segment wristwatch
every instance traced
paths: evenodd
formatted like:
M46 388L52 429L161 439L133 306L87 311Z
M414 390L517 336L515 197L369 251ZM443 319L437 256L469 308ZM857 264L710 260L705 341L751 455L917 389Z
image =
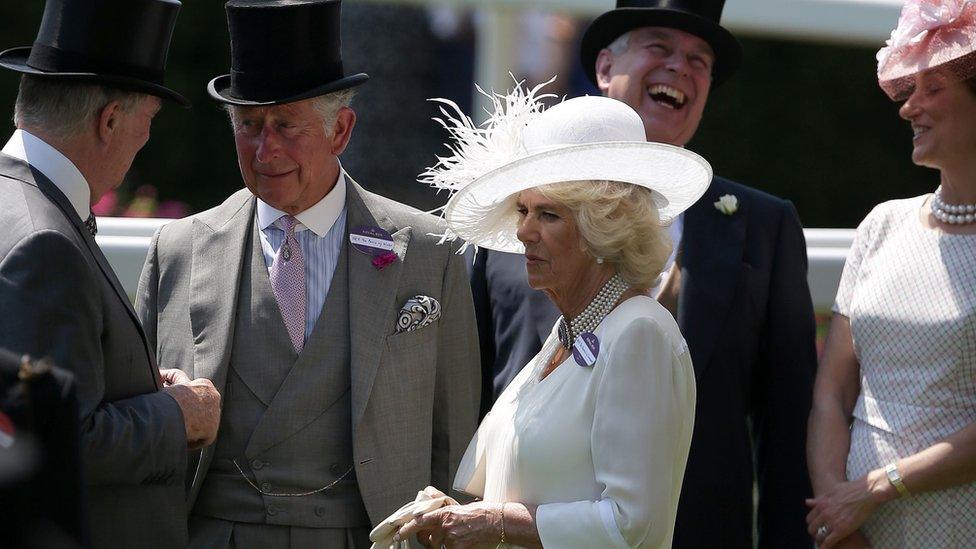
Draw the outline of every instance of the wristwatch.
M901 476L898 470L897 464L896 462L892 462L885 467L886 474L889 481L895 488L901 497L908 497L911 495L907 488L904 484Z

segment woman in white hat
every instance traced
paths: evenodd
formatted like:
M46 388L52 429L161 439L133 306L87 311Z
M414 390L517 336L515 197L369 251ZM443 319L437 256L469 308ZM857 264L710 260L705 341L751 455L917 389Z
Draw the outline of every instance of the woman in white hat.
M415 534L426 546L471 547L504 544L531 547L669 547L692 432L695 403L694 375L689 351L670 312L649 296L672 250L665 225L702 195L711 180L711 168L699 155L668 145L646 143L641 118L626 104L603 97L575 98L543 111L535 89L496 99L496 114L485 126L475 127L464 115L445 124L455 136L454 155L427 172L425 180L455 193L444 210L451 234L480 247L525 254L530 286L545 292L563 313L539 354L521 371L487 414L459 467L454 488L481 498L480 502L430 511L401 527L399 539Z
M822 546L976 548L976 0L909 0L887 46L879 52L879 83L893 100L906 100L898 112L913 127L913 162L939 170L941 183L935 193L879 204L860 225L843 274L816 383L808 437L808 463L817 498L809 502L808 530Z

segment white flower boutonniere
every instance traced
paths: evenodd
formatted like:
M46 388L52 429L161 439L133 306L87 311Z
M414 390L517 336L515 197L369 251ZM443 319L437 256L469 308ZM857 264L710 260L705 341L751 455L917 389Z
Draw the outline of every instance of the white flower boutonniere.
M720 197L718 201L714 203L715 208L726 215L731 216L738 210L738 200L735 195L727 194Z

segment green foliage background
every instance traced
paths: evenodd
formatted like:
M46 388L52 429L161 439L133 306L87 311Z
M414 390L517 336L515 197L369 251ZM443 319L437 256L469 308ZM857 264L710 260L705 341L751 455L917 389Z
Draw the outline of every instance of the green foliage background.
M929 192L937 185L938 173L911 164L911 130L875 83L875 49L749 38L743 38L746 62L734 78L712 94L702 126L689 147L707 158L719 174L794 201L807 227L854 227L873 205L884 200ZM229 69L229 48L223 2L212 0L185 0L169 57L167 83L188 96L195 105L190 111L166 107L154 123L152 140L137 158L123 193L145 183L158 187L161 199L185 200L195 212L213 206L242 185L226 116L206 95L206 82ZM343 163L367 188L428 209L439 201L409 178L434 162L434 155L442 150L431 121L434 109L421 98L440 95L433 87L406 94L408 74L413 87L423 86L432 71L455 71L422 47L403 53L407 68L370 47L407 33L416 36L416 21L424 21L417 8L374 6L383 15L371 20L372 33L344 24L346 58L357 57L355 69L372 73L355 105L361 119L349 157ZM0 12L0 49L32 43L43 11L42 0L6 2ZM10 118L19 75L0 70L0 115L12 132ZM402 96L401 114L389 123L375 123L383 118L373 106L391 95ZM393 137L418 136L412 148L396 144ZM350 44L357 45L358 57L349 55Z

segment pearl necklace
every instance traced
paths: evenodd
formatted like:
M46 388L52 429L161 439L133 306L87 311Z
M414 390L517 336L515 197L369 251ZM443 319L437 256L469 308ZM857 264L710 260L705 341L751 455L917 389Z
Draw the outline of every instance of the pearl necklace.
M976 204L961 204L957 205L944 203L941 196L942 190L941 184L936 190L930 205L931 212L940 221L947 224L971 224L976 222Z
M571 350L576 338L583 332L593 332L600 323L614 307L619 299L630 287L622 278L619 273L615 273L601 289L595 297L578 316L567 322L565 316L560 317L558 331L558 335L561 345L567 350Z

